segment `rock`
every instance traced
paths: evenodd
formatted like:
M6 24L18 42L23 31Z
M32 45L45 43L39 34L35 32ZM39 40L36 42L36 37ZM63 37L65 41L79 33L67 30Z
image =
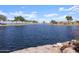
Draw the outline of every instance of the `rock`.
M48 49L53 47L53 45L45 45L43 46L39 46L41 47L48 48Z
M61 52L64 50L64 49L70 47L68 45L64 45L60 48Z
M36 52L36 48L27 48L25 49L19 50L17 51L12 52L14 53L31 53Z
M66 47L63 51L63 53L76 53L76 52L73 48L69 47L67 49Z
M76 42L76 40L71 40L72 42Z
M75 45L74 49L78 52L79 52L79 41L75 41L77 42L74 42L74 47Z
M60 47L54 47L51 45L44 45L46 46L41 46L29 48L16 51L12 52L15 53L60 53L61 51L60 52Z
M38 46L36 51L38 52L36 53L51 53L52 51L52 47L54 46L50 45L46 45L42 46Z
M68 41L61 44L64 46L69 46L69 43L71 42Z
M53 45L43 45L45 46L41 46L29 48L16 51L13 52L15 53L52 53L52 49Z
M61 53L60 47L53 47L52 49L52 53Z
M58 45L57 44L53 44L53 47L57 47Z
M62 47L64 45L61 43L56 43L58 44L53 44L53 47Z

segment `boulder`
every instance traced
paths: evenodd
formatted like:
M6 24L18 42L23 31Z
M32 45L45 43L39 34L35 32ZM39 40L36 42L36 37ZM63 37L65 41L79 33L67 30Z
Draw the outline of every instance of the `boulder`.
M76 53L76 52L73 48L69 47L67 49L66 47L63 51L63 53Z
M75 45L74 49L78 52L79 52L79 41L75 41L77 42L74 42L74 47Z

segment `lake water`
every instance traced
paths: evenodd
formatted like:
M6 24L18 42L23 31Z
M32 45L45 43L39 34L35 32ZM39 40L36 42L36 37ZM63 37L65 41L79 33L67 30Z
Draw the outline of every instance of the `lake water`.
M4 27L0 27L0 52L8 52L21 49L24 48L32 47L48 44L54 44L58 42L62 42L71 40L79 36L78 33L79 35L79 26L56 26L44 24L33 24L31 25L17 26L10 26Z

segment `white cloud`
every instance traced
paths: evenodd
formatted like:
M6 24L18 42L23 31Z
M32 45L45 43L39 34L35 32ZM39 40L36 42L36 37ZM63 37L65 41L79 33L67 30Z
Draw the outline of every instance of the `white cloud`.
M45 18L38 18L37 20L41 23L44 21L47 23L49 23L51 19Z
M54 14L47 14L43 16L45 16L45 18L46 16L49 21L53 20L60 21L66 21L65 17L68 15L64 15Z
M65 15L61 15L57 17L56 20L59 21L66 21L65 17L67 16Z
M77 11L75 12L79 11L79 6L72 6L71 9L70 7L68 11Z
M7 12L0 11L0 14L7 16L8 19L13 20L14 18L14 16L23 16L25 19L30 20L36 20L40 22L44 21L48 22L52 20L61 21L66 21L65 17L66 15L70 15L70 14L60 15L55 13L47 14L46 14L39 16L38 12L34 11L29 13L25 13L24 11L19 11L11 12L5 13ZM73 14L75 13L73 12L70 13ZM60 9L63 10L63 8ZM74 19L74 16L73 17ZM77 18L78 18L78 17L77 16ZM76 19L76 18L75 17L75 19Z
M0 10L0 14L3 15L7 16L8 14Z
M56 22L63 21L68 21L64 18L68 15L59 15L57 17L53 17L49 20L51 21L52 20L58 21Z
M0 15L4 15L8 18L6 19L12 19L12 16L9 15L9 13L3 12L1 9L0 11Z
M60 11L64 11L64 7L60 7L59 10Z
M0 11L0 14L5 15L9 20L13 20L15 16L23 16L24 18L28 20L38 20L39 22L43 22L43 21L49 22L51 20L51 18L54 18L55 19L55 16L58 16L58 14L45 14L45 15L42 15L42 18L39 17L38 12L34 11L29 13L26 13L23 11L8 12L7 14L6 12ZM52 17L50 18L50 17Z
M67 16L67 14L65 15L60 15L56 18L54 19L57 21L67 21L65 17ZM79 20L77 16L73 16L72 14L73 20L74 21Z
M43 16L48 17L54 17L59 15L57 14L46 14Z
M30 20L31 19L36 19L37 17L37 12L33 11L35 12L28 13L28 14L23 11L21 11L9 12L7 13L0 10L0 14L3 15L5 15L8 19L13 20L15 16L22 16L26 19Z
M68 15L64 15L54 14L45 14L47 15L43 15L45 16L45 20L48 22L52 20L59 21L68 21L64 18ZM44 19L43 18L43 20L44 20Z
M79 6L77 5L75 6L73 6L69 8L60 7L59 10L60 11L68 11L79 12Z
M18 11L14 12L10 12L9 14L12 16L22 16L26 18L27 19L32 19L36 18L37 14L36 13L38 12L32 12L28 14L23 12L24 11Z
M75 12L71 12L67 13L70 15L77 14Z

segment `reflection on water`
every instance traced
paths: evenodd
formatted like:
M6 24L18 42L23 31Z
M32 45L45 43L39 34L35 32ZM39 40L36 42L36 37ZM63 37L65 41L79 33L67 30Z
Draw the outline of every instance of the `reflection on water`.
M79 40L79 29L78 29L73 32L73 33L75 37L75 39Z
M20 26L16 27L16 26L0 27L0 50L6 50L4 51L8 50L11 51L23 48L33 47L36 46L48 44L53 44L58 42L62 42L74 39L75 38L79 38L79 28L78 30L79 27L75 26L53 26L45 24L33 24L35 25L31 24L33 25Z

